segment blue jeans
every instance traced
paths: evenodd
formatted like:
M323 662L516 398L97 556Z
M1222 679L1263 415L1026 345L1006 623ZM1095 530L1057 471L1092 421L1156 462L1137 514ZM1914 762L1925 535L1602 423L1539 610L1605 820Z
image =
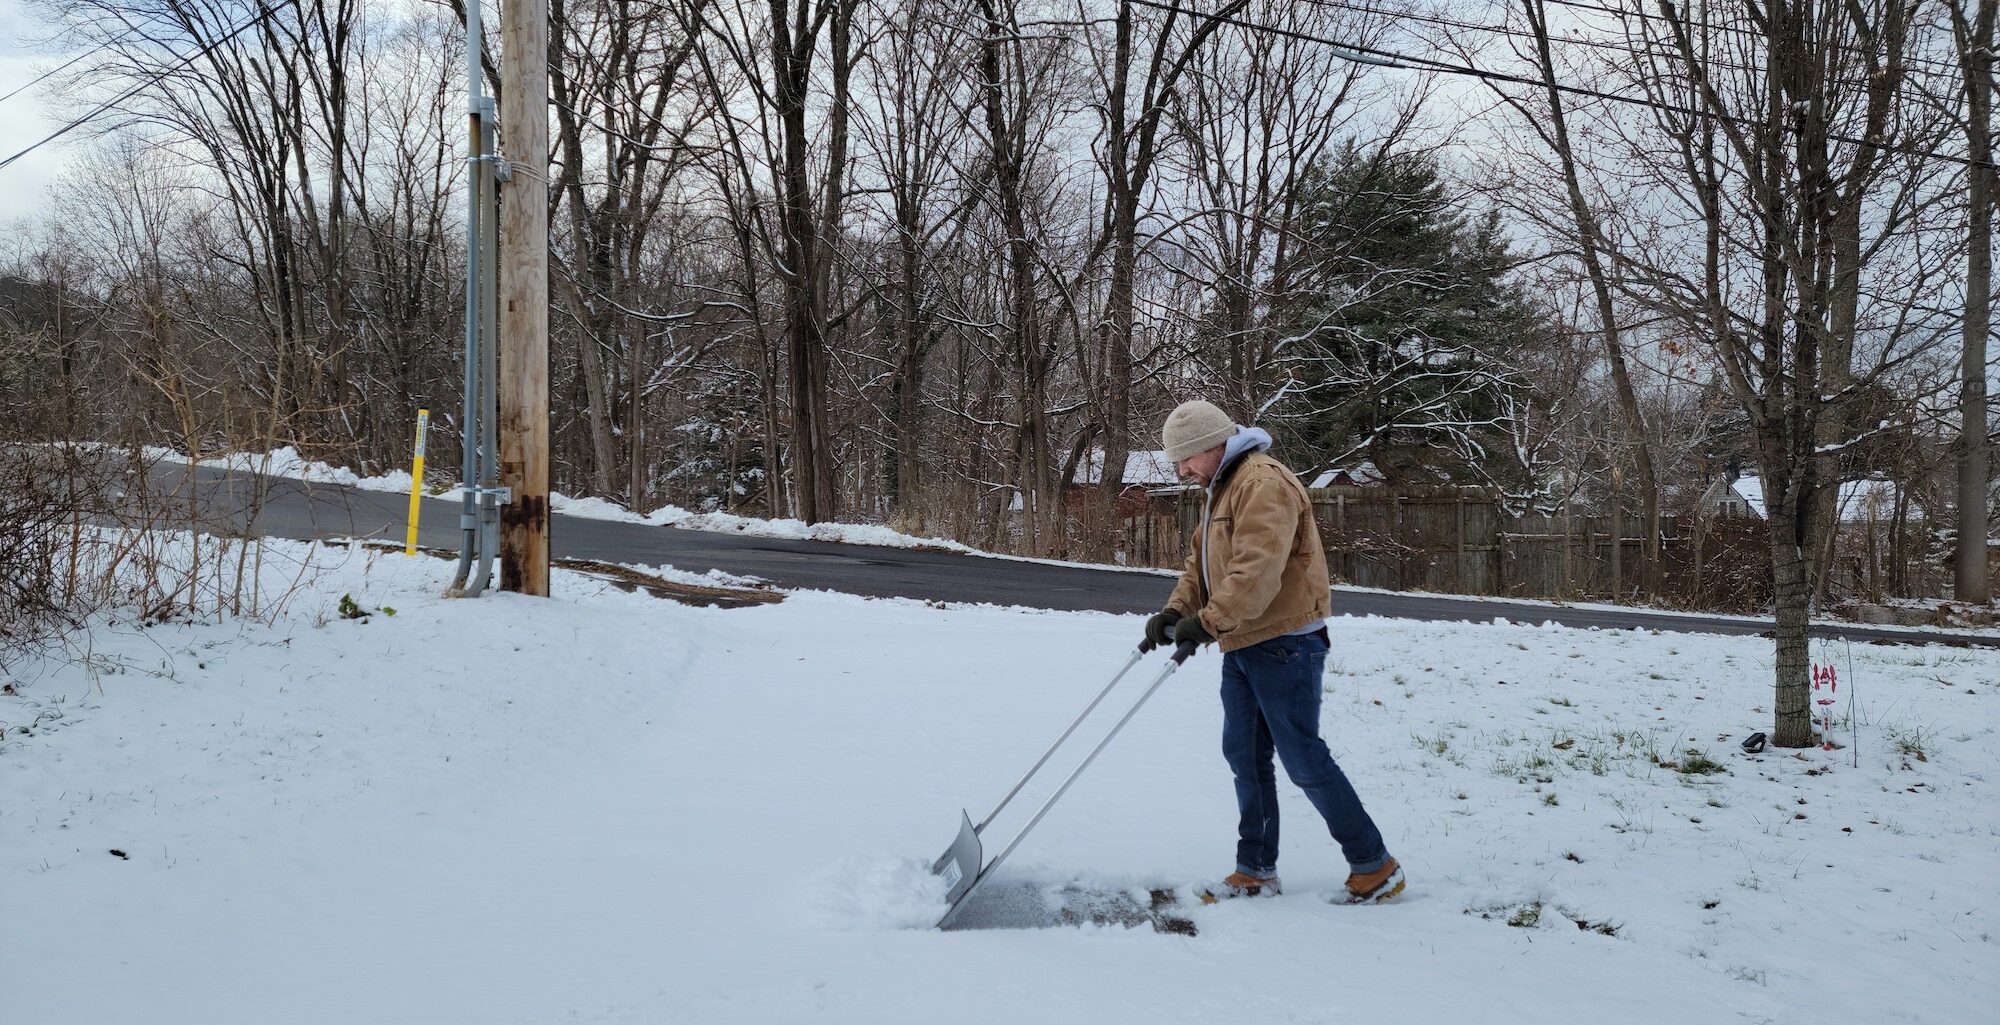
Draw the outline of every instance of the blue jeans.
M1275 638L1225 654L1220 695L1224 711L1223 752L1233 774L1240 815L1236 870L1258 876L1275 875L1279 841L1279 813L1273 761L1274 752L1282 760L1290 779L1304 791L1341 847L1352 873L1371 872L1386 864L1388 857L1382 836L1319 734L1323 668L1329 645L1320 632Z

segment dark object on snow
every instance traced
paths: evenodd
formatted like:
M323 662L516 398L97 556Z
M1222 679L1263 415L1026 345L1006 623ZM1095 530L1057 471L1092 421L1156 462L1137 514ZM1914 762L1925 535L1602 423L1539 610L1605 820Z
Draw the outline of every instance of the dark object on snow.
M129 860L129 855L124 851L117 849L110 849L108 853L123 860Z
M1766 734L1762 732L1757 732L1746 738L1741 744L1742 749L1748 753L1758 753L1764 750L1767 741Z

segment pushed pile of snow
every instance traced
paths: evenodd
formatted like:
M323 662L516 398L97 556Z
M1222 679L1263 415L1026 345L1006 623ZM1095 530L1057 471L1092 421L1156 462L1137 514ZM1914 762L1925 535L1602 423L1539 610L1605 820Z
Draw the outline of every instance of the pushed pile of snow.
M273 543L317 568L274 625L98 625L73 659L16 667L0 700L0 873L11 880L0 939L8 1025L84 1022L481 1022L1800 1021L1981 1021L1996 1001L2000 887L1994 828L2000 652L1907 647L1815 648L1842 672L1833 730L1845 749L1743 754L1737 742L1770 722L1768 641L1485 625L1336 620L1325 682L1324 733L1411 876L1407 898L1379 907L1332 907L1346 869L1300 792L1281 781L1286 896L1195 909L1196 937L1113 928L937 933L942 887L925 869L955 833L962 806L981 816L1126 657L1141 618L957 607L812 593L748 610L691 609L557 571L554 598L439 599L450 562ZM1236 809L1218 748L1217 655L1209 651L1172 678L1007 863L1010 881L1109 888L1209 881L1231 868ZM1082 754L1064 751L986 835L994 854ZM1080 733L1085 745L1121 711L1138 687L1114 695Z

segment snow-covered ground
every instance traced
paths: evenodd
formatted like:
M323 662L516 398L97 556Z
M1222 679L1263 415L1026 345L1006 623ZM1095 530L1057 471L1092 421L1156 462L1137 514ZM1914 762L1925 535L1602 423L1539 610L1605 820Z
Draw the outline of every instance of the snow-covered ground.
M1754 624L1768 629L1773 621L1770 614L1754 615L1661 608L1635 604L1456 594L1415 590L1397 590L1339 584L1334 587L1335 592L1342 592L1471 600L1492 606L1496 614L1515 621L1532 623L1544 621L1536 617L1541 609L1569 609L1600 612L1627 613L1641 612L1648 616L1687 620L1718 620ZM1867 629L1889 634L1933 634L1941 631L1972 636L2000 637L2000 626L1969 626L1961 620L1947 625L1910 626L1874 623L1865 624ZM1891 602L1903 607L1935 609L1939 605L1963 606L1945 599L1898 599ZM1831 625L1853 623L1850 619L1821 615L1814 618L1813 622ZM1520 611L1509 613L1510 605Z
M781 604L730 611L679 606L557 570L554 598L439 599L450 562L271 542L272 564L314 564L275 624L98 625L66 660L15 666L0 700L0 879L0 1020L12 1025L123 1023L980 1022L1981 1022L2000 999L2000 828L1995 808L2000 651L1839 645L1815 650L1842 672L1835 734L1847 743L1851 694L1859 749L1742 754L1736 743L1771 720L1767 640L1338 619L1326 679L1325 732L1412 878L1406 898L1375 908L1328 905L1345 869L1301 794L1284 783L1286 896L1193 910L1196 937L1116 927L937 933L939 882L924 871L955 831L961 807L982 815L1118 665L1139 633L1140 618L795 594ZM1209 881L1231 867L1235 813L1219 735L1212 649L1173 677L1007 863L1013 881L1118 888ZM1008 838L1082 748L988 831ZM1082 732L1087 740L1130 700L1116 695ZM374 615L342 619L343 595Z

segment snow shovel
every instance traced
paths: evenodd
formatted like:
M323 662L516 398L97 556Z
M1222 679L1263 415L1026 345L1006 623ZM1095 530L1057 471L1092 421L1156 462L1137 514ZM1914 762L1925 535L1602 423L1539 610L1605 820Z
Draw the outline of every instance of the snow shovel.
M950 906L936 927L944 930L971 896L996 870L1163 683L1196 651L1196 645L1191 641L1179 642L1168 666L1156 678L1065 779L1028 822L990 863L984 863L980 834L1065 741L1152 646L1143 642L1105 688L1101 691L977 827L963 811L959 835L932 867L933 873L945 877L949 887L947 897Z

